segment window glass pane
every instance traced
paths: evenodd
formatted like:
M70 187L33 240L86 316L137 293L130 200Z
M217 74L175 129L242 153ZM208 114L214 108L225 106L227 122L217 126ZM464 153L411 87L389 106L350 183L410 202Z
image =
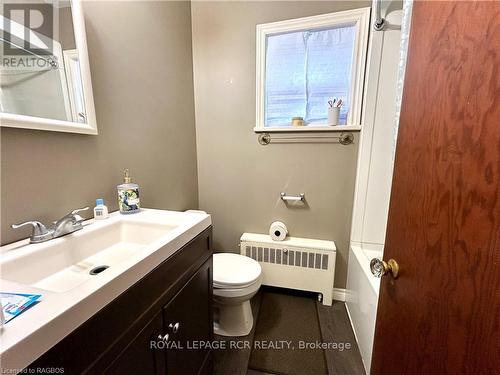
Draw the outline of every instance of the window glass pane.
M292 118L299 116L304 118L308 124L326 124L328 101L337 98L342 98L344 103L340 112L340 124L346 124L351 86L351 72L355 33L355 26L345 26L318 30L304 31L268 36L266 42L265 114L265 126L289 126Z
M268 37L266 49L266 83L265 87L266 97L266 126L270 126L289 125L292 117L301 116L305 113L305 83L304 64L306 55L302 33L291 33Z

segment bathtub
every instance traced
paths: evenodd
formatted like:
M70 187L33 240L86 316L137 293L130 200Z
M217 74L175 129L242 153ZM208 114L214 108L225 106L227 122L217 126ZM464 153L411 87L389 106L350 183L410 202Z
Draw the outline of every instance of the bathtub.
M370 271L369 263L372 258L382 258L383 252L383 246L379 245L363 245L351 245L350 249L348 265L348 273L346 291L346 307L362 358L366 373L370 374L370 369L374 334L380 282L380 279L373 276Z

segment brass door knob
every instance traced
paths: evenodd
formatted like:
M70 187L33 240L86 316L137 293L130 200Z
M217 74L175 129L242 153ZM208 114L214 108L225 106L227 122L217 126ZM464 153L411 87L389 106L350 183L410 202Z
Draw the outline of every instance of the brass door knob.
M375 277L380 277L386 275L390 273L395 280L398 276L399 270L399 266L397 262L393 259L391 259L387 262L377 258L373 258L370 262L370 269L372 273Z

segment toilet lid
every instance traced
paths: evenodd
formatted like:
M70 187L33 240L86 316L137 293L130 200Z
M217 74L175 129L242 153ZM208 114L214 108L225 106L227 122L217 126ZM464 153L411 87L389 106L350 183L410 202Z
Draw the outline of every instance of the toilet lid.
M257 280L261 274L261 267L258 262L248 257L242 255L230 253L213 254L213 278L214 286L235 287L241 287L251 284Z

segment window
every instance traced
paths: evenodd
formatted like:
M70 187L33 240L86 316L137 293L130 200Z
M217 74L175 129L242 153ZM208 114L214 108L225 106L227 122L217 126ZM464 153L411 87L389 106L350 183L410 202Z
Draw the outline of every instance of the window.
M343 103L340 109L339 125L360 125L362 92L368 33L369 7L355 10L260 25L257 26L257 108L256 131L283 130L289 128L293 117L302 117L308 126L302 130L311 130L327 124L328 101L341 98Z

